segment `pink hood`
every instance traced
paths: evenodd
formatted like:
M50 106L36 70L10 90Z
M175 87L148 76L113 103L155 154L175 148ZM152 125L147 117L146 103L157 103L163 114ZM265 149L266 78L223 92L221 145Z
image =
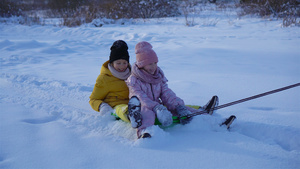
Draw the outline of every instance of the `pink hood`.
M178 98L174 92L169 88L168 89L167 80L163 72L158 66L156 72L153 76L142 69L139 69L135 63L132 67L132 73L126 82L129 88L130 94L129 92L129 97L136 96L140 99L142 106L142 107L146 107L147 109L152 110L156 105L161 104L165 105L170 111L174 111L177 105L184 105L184 103L182 99Z

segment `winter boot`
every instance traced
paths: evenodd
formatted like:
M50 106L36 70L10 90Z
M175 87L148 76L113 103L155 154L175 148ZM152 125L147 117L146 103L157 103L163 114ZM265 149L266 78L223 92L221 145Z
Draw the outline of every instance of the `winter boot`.
M151 138L151 135L148 133L145 133L141 134L138 138L138 139L143 138Z
M228 128L226 129L229 129L231 124L232 124L232 123L236 118L236 116L232 115L224 121L221 125L221 126L224 125Z
M208 114L212 115L214 111L214 108L218 106L219 102L218 96L213 96L209 102L204 106L203 105L204 112L205 110Z
M134 96L129 100L128 107L128 117L130 121L133 128L137 128L141 126L142 124L141 106L141 104L139 100L136 96Z

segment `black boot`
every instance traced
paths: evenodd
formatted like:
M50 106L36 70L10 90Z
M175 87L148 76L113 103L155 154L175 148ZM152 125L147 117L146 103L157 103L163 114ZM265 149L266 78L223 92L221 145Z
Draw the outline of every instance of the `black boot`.
M232 115L224 121L221 125L222 127L222 125L226 125L227 129L229 129L231 124L232 124L232 123L236 118L236 116Z
M203 105L203 109L209 114L212 115L214 111L214 108L218 106L219 102L218 96L213 96L209 102L204 106Z
M148 133L144 133L138 137L138 139L143 138L151 138L151 135Z
M139 100L136 96L134 96L129 100L128 107L128 117L130 121L133 128L137 128L141 126L142 124L141 106L141 104Z

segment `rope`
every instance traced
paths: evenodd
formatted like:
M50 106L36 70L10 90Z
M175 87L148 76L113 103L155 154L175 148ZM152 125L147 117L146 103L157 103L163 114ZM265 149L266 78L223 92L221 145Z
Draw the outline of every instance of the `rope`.
M225 104L215 107L214 110L220 109L231 106L237 104L245 102L251 100L265 96L279 92L289 89L299 86L300 86L300 83L296 83L296 84L291 85L277 89L263 93L249 97L235 101ZM206 113L206 111L199 111L201 112L197 112L189 115L190 117Z

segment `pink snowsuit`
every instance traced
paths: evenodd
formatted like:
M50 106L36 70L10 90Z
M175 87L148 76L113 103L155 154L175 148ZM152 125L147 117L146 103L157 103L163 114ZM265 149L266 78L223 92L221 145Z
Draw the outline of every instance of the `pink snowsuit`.
M138 129L138 135L144 129L153 125L154 125L156 116L155 112L153 110L154 107L160 104L162 104L167 107L167 109L171 112L173 116L177 116L176 110L175 110L178 105L184 105L184 101L178 97L176 95L172 90L168 87L167 82L168 81L164 75L163 71L157 66L156 74L152 75L146 72L142 69L139 69L135 63L132 67L132 73L126 82L129 89L129 97L137 96L141 102L141 113L143 118L142 124ZM190 111L194 112L197 110L189 108Z

